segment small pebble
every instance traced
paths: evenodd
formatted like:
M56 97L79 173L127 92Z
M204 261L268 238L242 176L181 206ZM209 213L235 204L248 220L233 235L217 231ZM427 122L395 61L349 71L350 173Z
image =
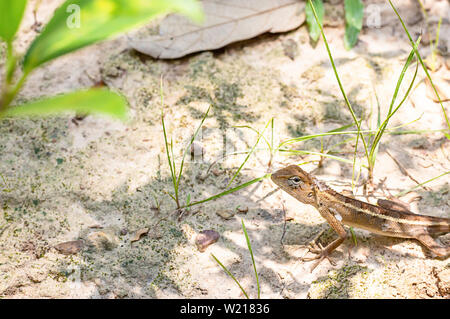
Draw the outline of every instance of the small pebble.
M224 210L220 210L215 213L224 219L227 220L228 220L232 218L235 214L236 213L232 210L228 209Z
M284 54L290 58L291 60L295 60L295 58L298 54L298 46L295 40L291 39L290 39L283 42L282 43Z
M77 254L83 248L84 244L82 240L77 240L75 241L70 241L61 243L54 246L55 249L62 254L67 255Z
M98 250L111 250L115 248L118 244L119 240L112 234L101 231L97 231L97 232L90 233L87 237L91 245L95 246Z
M220 234L213 230L205 230L200 232L197 236L195 240L195 243L197 247L200 252L204 252L208 246L218 241Z

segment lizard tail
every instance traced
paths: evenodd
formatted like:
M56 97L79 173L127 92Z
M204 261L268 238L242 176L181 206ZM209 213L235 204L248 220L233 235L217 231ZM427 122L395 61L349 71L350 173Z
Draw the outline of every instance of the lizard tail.
M440 218L434 217L439 220L436 224L432 225L427 227L429 233L432 234L437 234L446 233L450 232L450 219L442 218Z

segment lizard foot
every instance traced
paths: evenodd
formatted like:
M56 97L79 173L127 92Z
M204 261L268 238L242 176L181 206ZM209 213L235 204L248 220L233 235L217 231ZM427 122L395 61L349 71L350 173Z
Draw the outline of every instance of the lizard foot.
M311 272L319 265L322 260L326 258L330 263L331 265L335 266L336 264L329 256L328 251L325 249L323 247L320 243L316 244L315 242L312 242L308 248L308 252L315 254L314 256L310 257L301 257L300 260L305 262L306 261L310 261L317 260L313 265L310 270Z

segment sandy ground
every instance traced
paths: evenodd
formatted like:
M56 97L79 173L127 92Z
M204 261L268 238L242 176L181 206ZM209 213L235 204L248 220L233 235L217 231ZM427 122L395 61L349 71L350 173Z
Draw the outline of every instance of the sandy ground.
M315 46L310 43L306 26L285 34L265 35L212 52L197 53L175 61L158 61L128 49L126 38L122 37L86 48L59 59L35 71L28 80L17 102L93 86L100 81L126 96L130 105L130 119L127 123L91 116L75 122L73 114L43 119L5 119L0 122L0 298L243 298L241 291L212 258L212 253L233 273L252 298L256 297L256 285L250 256L241 226L242 219L249 233L261 285L261 296L267 298L448 298L450 294L450 265L448 260L433 259L416 241L382 237L355 229L356 246L351 236L333 253L334 266L325 260L311 273L311 263L298 261L307 251L302 247L324 229L323 241L336 236L318 212L283 193L268 179L216 200L195 206L181 214L168 194L173 192L161 125L160 76L164 77L165 117L168 133L172 137L178 168L183 150L208 107L212 107L202 130L203 159L186 162L180 187L181 202L196 201L223 191L247 154L230 155L221 160L224 149L229 153L250 150L258 137L253 130L234 126L248 126L261 131L270 119L274 117L274 141L336 129L351 122L322 41ZM382 114L386 114L398 76L410 50L406 36L389 7L383 7L381 28L364 27L355 48L347 52L343 46L344 23L340 0L327 5L325 31L345 89L364 127L373 128L376 123L378 98ZM393 158L417 181L422 182L450 170L450 143L443 133L429 133L386 135L382 139L374 173L374 193L367 198L363 196L367 172L363 169L355 190L356 197L373 202L418 184L400 170ZM287 156L277 152L271 160L267 146L262 139L233 184L238 185L288 164L313 161L303 166L338 191L351 190L352 165L327 158L317 169L318 155ZM441 107L427 96L423 70L419 70L417 86L389 125L393 127L409 123L404 130L442 129L446 127ZM402 197L414 212L450 218L450 175L446 175ZM431 7L427 17L433 27L437 24L436 13L444 13L439 47L441 67L433 76L449 79L450 13L447 1L424 2ZM396 1L414 37L427 30L417 1ZM324 148L352 161L355 142L347 135L324 139ZM16 44L22 53L35 35L30 7ZM203 230L216 230L221 238L201 253L195 245L195 238ZM53 246L76 239L84 244L76 254L63 255ZM39 21L46 21L59 1L43 1L37 15ZM320 139L292 145L295 150L320 151ZM431 52L425 35L421 52L425 58ZM409 68L401 93L405 91L415 69ZM148 234L133 242L136 232L148 227ZM442 243L450 245L449 235L440 237ZM364 159L361 147L357 157ZM269 139L272 131L267 128L266 135Z

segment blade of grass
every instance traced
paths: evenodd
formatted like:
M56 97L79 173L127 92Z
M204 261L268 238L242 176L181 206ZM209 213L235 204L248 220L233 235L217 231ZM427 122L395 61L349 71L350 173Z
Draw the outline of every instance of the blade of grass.
M353 163L353 161L343 158L325 153L316 152L312 151L300 150L295 150L281 149L278 151L283 152L284 152L296 154L303 154L316 155L330 158L336 160L346 163L351 164ZM365 165L362 166L366 167Z
M244 289L240 284L239 282L229 270L213 255L215 254L211 254L211 255L229 277L232 278L239 287L247 299L249 299L249 297L245 290Z
M281 146L294 144L295 143L305 141L322 136L343 135L359 134L359 131L348 131L336 132L330 131L330 132L314 134L295 138L289 139L279 144L279 148L281 148ZM409 125L417 121L421 118L423 114L420 117L410 122L394 127L390 129L385 129L385 133L390 134L401 134L402 131L398 132L394 131L400 128ZM442 132L446 130L441 129L436 130L429 130L405 131L405 134L419 134L429 132ZM379 130L361 130L360 133L370 135L377 132ZM277 148L276 151L279 149Z
M428 180L404 191L400 192L393 196L397 197L400 197L414 190L415 189L420 187L428 183L437 179L450 173L450 171L448 171L446 172Z
M354 122L357 127L358 132L361 136L361 140L363 141L364 147L365 152L367 160L369 160L369 156L368 149L364 136L360 133L361 129L353 109L348 99L342 84L339 77L331 52L329 47L328 42L324 33L323 28L320 22L313 4L312 4L311 0L307 0L310 5L317 23L320 29L330 61L336 78L340 89L343 96L346 104L350 112Z
M373 141L369 155L371 161L373 165L374 161L374 154L378 148L379 142L387 126L389 119L397 112L400 107L404 102L409 94L409 93L413 86L415 79L417 75L418 68L418 64L416 64L416 69L412 80L402 100L396 108L392 111L396 99L398 95L399 90L405 74L408 68L411 63L414 56L414 48L410 53L407 60L404 65L397 82L396 86L391 102L386 119L382 123L379 127L376 135ZM420 37L414 45L416 47L420 40Z
M272 146L271 143L273 144L273 122L272 124L272 131L271 142L269 142L266 137L256 129L248 125L231 126L234 128L247 128L253 131L258 134L259 137L260 135L268 146L269 150L272 150ZM273 121L273 117L272 120Z
M357 151L359 138L360 134L357 134L356 138L355 149L353 158L352 169L352 189L353 191L356 182L355 181L355 169L356 165ZM362 117L359 124L360 125L361 125L362 119Z
M181 176L183 169L185 158L189 151L191 146L198 134L203 124L206 119L211 108L211 105L210 105L204 115L201 121L196 130L184 152L180 166L180 169L177 180L177 181L178 186L181 179Z
M169 145L168 143L166 129L164 119L164 107L163 86L163 79L161 76L160 82L160 86L161 108L161 118L165 145L168 163L169 164L172 181L175 193L177 193L177 188L176 177L169 150ZM181 208L180 207L177 195L175 197L170 194L169 194L175 201L177 205L177 208Z
M236 172L233 176L229 183L227 184L226 188L230 187L230 186L241 170L251 155L254 151L264 133L270 123L270 120L266 125L262 132L259 135L256 142L249 153L248 154Z
M357 246L357 242L356 235L355 235L353 227L350 227L350 230L353 241L355 245L356 246Z
M241 220L242 226L245 236L247 244L251 257L255 275L257 286L257 295L259 300L260 298L260 287L258 275L256 268L256 266L253 253L252 250L251 245L247 231L244 222L242 218Z
M391 0L388 1L399 19L408 37L412 46L413 46L415 53L421 64L423 69L426 74L438 99L442 109L448 129L450 130L450 122L444 107L442 103L442 101L434 84L428 71L427 68L424 63L417 48L414 46L414 42L411 36L402 19L394 5L392 4Z
M202 200L191 202L188 207L189 207L203 203L213 200L217 199L226 195L234 192L249 186L253 184L271 176L271 174L266 174L263 176L259 177L230 189ZM184 208L188 206L185 206L181 208Z

